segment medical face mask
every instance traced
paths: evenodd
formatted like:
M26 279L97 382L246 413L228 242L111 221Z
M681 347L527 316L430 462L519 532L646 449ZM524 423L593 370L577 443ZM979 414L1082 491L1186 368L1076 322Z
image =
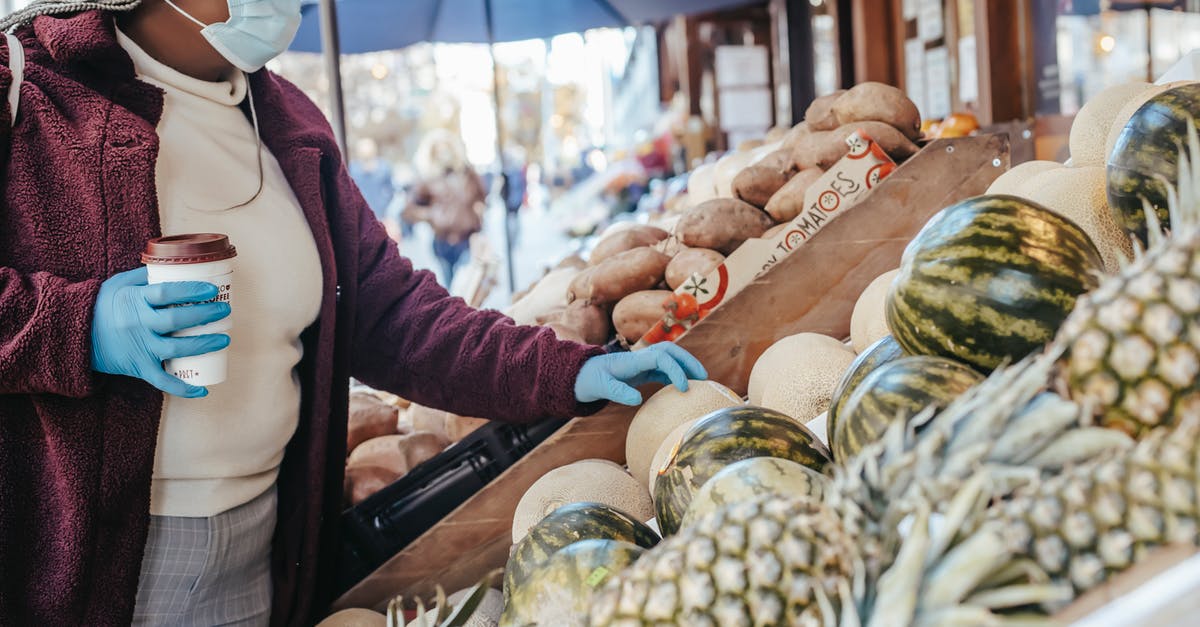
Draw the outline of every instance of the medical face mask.
M297 33L301 20L301 0L228 0L230 18L225 22L206 25L179 7L171 0L164 0L174 9L201 27L201 33L213 48L232 64L244 72L252 73L261 69L270 61L285 52Z

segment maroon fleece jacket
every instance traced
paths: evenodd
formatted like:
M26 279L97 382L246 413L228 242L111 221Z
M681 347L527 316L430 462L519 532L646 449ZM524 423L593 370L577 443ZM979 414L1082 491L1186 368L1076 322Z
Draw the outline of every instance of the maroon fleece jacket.
M10 129L7 103L2 105L0 132L4 203L0 208L0 625L122 625L131 619L148 522L150 482L162 397L153 387L133 378L99 375L89 368L92 307L102 280L137 266L145 240L160 235L154 174L163 97L157 89L136 80L132 62L115 41L112 16L96 11L62 18L42 17L19 33L28 57L17 123ZM318 321L303 334L302 406L298 429L286 451L279 478L279 507L273 554L274 625L307 625L326 607L331 588L345 449L349 376L424 405L511 422L578 415L597 409L576 404L572 387L582 363L599 350L556 340L551 331L519 326L498 313L473 310L445 292L428 272L417 272L399 254L348 177L324 116L300 91L277 76L262 71L251 78L264 141L279 162L305 213L322 261L323 300ZM0 94L8 90L7 50L1 49Z

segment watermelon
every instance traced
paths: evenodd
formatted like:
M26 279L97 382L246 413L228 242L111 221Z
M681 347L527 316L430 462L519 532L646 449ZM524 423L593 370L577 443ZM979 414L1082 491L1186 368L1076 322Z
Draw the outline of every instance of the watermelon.
M819 500L824 491L827 477L803 465L784 459L773 457L756 457L737 462L722 469L704 484L693 498L684 517L682 526L686 527L698 520L728 505L750 501L760 496L769 495L792 497L807 495Z
M982 375L967 366L942 357L913 356L902 358L882 366L866 377L852 395L844 408L836 430L832 435L831 445L836 460L843 464L868 445L880 439L894 421L911 419L930 406L941 409L983 379Z
M532 572L526 580L513 588L500 621L500 626L552 625L556 627L585 627L592 595L614 576L635 562L645 549L634 544L611 539L589 539L576 542L555 552L547 562Z
M755 406L738 406L718 410L701 419L689 430L655 482L656 521L665 536L677 532L694 494L721 469L735 462L756 457L777 457L799 463L819 472L832 460L829 451L810 430L783 413Z
M1019 360L1049 342L1072 309L1078 296L1096 288L1104 264L1093 242L1077 224L1037 204L1011 196L995 195L969 198L937 213L906 248L886 303L888 325L900 346L910 355L942 356L960 361L986 373L1004 362Z
M654 547L660 539L657 533L640 521L609 505L591 502L579 502L561 506L531 528L527 534L514 548L506 565L504 577L504 589L506 597L514 587L524 582L529 576L543 565L559 550L576 542L587 539L604 539L624 541L645 548Z
M1200 83L1190 83L1170 89L1152 98L1136 111L1120 133L1107 162L1107 188L1109 205L1117 221L1127 232L1140 238L1143 244L1147 244L1147 229L1143 199L1150 203L1163 226L1170 227L1167 205L1167 189L1175 187L1178 181L1178 166L1180 147L1189 145L1188 126L1200 113Z
M882 365L903 357L905 353L893 336L888 335L867 347L852 363L843 376L834 391L827 417L826 434L835 433L839 414L854 391L869 374Z

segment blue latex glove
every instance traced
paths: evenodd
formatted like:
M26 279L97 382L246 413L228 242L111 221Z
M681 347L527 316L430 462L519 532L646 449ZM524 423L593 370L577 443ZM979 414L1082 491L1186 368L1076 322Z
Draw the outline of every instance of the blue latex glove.
M216 286L203 282L178 282L147 285L147 269L143 267L112 276L101 285L94 310L92 330L92 369L103 373L129 376L144 380L165 393L188 398L206 397L207 388L189 385L165 372L162 362L168 359L199 355L223 349L231 342L227 335L215 334L175 338L168 336L173 332L217 321L230 315L230 304L222 302L195 304L216 298L218 291ZM173 305L189 306L166 308Z
M702 380L707 379L707 372L699 361L684 349L670 342L663 342L637 351L600 355L587 360L581 369L575 384L576 399L581 402L608 400L631 406L640 405L643 399L635 387L652 382L675 385L680 391L687 392L689 379Z

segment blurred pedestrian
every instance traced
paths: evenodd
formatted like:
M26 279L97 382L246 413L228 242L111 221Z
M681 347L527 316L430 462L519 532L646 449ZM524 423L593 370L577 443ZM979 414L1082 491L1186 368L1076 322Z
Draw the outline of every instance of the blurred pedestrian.
M501 187L500 194L506 209L506 225L511 244L515 247L520 237L520 210L525 205L527 198L527 165L523 148L515 147L509 151L503 164L504 169L501 176Z
M388 211L395 193L391 165L380 157L377 142L370 137L359 139L355 145L354 154L349 167L349 173L364 198L375 215L385 226L390 237L394 240L400 240L400 228L398 216L389 215Z
M419 145L415 161L420 179L413 189L401 218L413 222L428 222L434 231L433 252L439 261L443 283L447 288L451 285L458 266L469 250L470 236L481 231L486 190L479 176L466 160L465 149L460 138L441 128L428 133Z

